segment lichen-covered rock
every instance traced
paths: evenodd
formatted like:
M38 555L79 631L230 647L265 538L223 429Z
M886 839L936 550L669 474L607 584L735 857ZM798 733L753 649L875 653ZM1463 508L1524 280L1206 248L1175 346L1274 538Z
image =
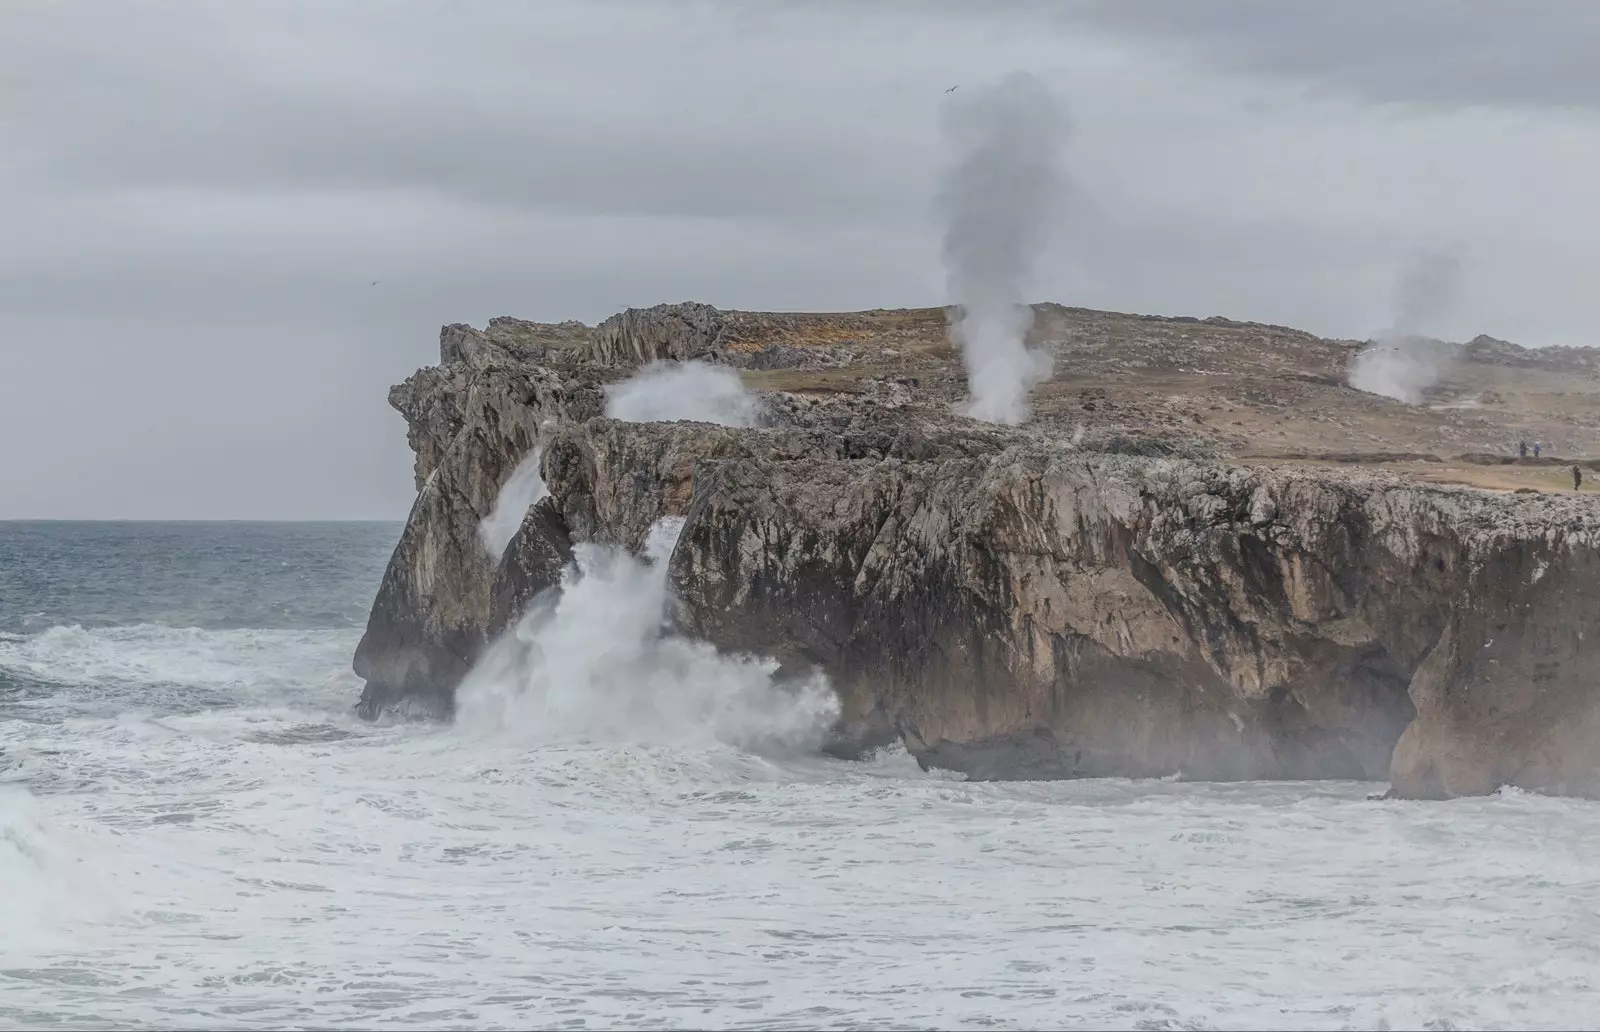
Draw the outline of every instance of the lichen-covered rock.
M691 302L656 306L645 309L630 309L606 319L596 328L589 347L596 360L605 366L632 367L665 360L718 360L725 342L725 329L722 313L710 305Z

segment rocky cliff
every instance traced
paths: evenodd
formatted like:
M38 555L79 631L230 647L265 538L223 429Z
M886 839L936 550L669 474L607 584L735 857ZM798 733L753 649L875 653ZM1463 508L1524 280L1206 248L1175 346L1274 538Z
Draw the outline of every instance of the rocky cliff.
M397 709L447 715L455 686L491 638L537 593L554 584L578 541L638 548L659 516L685 517L668 569L677 626L726 650L772 656L790 673L825 672L843 707L829 749L845 756L899 740L924 763L983 777L1387 778L1398 795L1433 797L1488 792L1503 784L1585 794L1600 789L1600 693L1591 691L1600 639L1600 514L1587 495L1555 494L1545 466L1494 472L1529 483L1476 485L1486 467L1455 460L1453 450L1503 452L1537 417L1574 451L1599 444L1586 364L1565 353L1546 371L1536 353L1471 347L1442 398L1422 409L1371 397L1342 386L1342 369L1358 346L1261 324L1138 317L1041 306L1033 343L1055 353L1057 376L1035 393L1037 420L1022 429L988 426L951 414L964 385L937 311L762 315L687 305L628 311L592 329L497 320L485 330L446 327L439 366L420 371L390 394L409 424L420 491L356 657L366 715ZM604 386L650 361L689 359L736 367L762 400L761 427L626 422L602 417ZM489 557L475 534L509 472L537 444L548 489L500 557ZM1573 396L1535 416L1516 403L1547 389L1557 376ZM1480 403L1491 384L1502 405Z

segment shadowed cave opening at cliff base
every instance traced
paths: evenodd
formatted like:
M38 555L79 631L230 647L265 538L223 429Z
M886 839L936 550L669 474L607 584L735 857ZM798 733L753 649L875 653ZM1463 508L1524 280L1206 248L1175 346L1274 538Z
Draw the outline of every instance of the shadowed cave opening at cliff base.
M956 416L967 387L940 310L754 314L689 304L628 311L590 330L498 319L483 331L450 326L441 337L441 365L420 371L391 395L410 424L420 492L357 652L364 712L513 712L553 733L586 725L555 681L568 675L620 710L649 706L615 684L650 685L639 656L673 669L648 698L684 696L689 712L771 712L783 728L798 686L824 676L839 709L825 735L798 739L848 757L900 740L921 763L980 777L1386 778L1405 797L1486 793L1501 785L1580 792L1594 783L1600 708L1589 689L1599 634L1600 520L1587 493L1516 494L1517 478L1566 478L1563 466L1490 466L1440 457L1490 451L1526 418L1525 409L1382 406L1338 383L1354 344L1255 323L1124 315L1038 305L1029 345L1064 359L1035 390L1026 428ZM702 362L757 400L759 426L668 420L674 411L607 408L615 390L661 362ZM1475 340L1439 390L1522 398L1522 384L1600 386L1600 363L1583 351L1547 354ZM579 640L584 600L624 584L645 598L644 568L672 629L652 601L626 634L619 667L554 652L553 642ZM526 508L498 558L479 539L533 446L548 493ZM1547 410L1576 455L1600 444L1583 420L1588 394ZM1280 459L1240 460L1258 442L1225 421L1285 429ZM513 690L456 692L471 670L500 663ZM685 686L701 659L713 666L706 696ZM675 545L661 543L662 519L683 520ZM1397 450L1386 438L1402 432L1422 447ZM601 720L593 733L631 733Z

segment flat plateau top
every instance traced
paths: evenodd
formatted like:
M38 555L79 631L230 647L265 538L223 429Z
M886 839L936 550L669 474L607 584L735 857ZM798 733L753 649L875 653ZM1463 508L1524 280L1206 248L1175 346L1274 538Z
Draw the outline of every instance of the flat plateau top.
M1151 438L1248 463L1334 465L1378 468L1423 481L1501 490L1571 491L1571 464L1600 463L1600 349L1527 349L1486 336L1440 350L1439 380L1413 405L1352 389L1346 371L1365 342L1327 339L1286 327L1216 318L1167 318L1039 304L1029 342L1054 356L1054 375L1033 391L1034 428L1053 437ZM893 388L900 404L931 415L956 410L965 394L965 376L941 309L878 310L852 313L759 313L714 311L730 362L781 344L792 360L777 368L743 368L741 375L751 388L869 404ZM540 324L498 319L490 334L563 348L582 348L594 331L577 323ZM1518 441L1541 442L1545 462L1515 462Z

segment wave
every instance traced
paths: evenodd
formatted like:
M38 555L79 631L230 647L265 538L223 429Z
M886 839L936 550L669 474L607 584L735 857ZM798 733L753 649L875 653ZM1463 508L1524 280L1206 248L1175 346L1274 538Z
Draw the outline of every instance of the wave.
M138 705L157 708L188 695L194 705L234 704L265 699L300 701L334 692L347 696L355 683L348 662L360 633L352 629L298 630L256 629L214 630L153 624L135 624L111 627L56 626L31 634L0 633L0 675L44 686L88 688L91 692L73 692L78 699L100 699L135 692Z
M48 945L67 945L66 931L76 922L104 920L118 911L103 888L87 880L86 866L48 822L33 796L21 787L0 784L0 886L0 928L5 928L6 947L35 950Z
M666 622L666 565L683 521L668 518L653 526L643 559L618 549L586 544L577 546L575 562L564 572L561 591L538 597L514 629L493 645L457 690L457 724L469 730L532 735L540 740L669 745L723 744L758 752L808 752L817 749L838 712L837 698L820 677L790 686L774 682L777 663L764 658L723 655L710 645L672 633Z

